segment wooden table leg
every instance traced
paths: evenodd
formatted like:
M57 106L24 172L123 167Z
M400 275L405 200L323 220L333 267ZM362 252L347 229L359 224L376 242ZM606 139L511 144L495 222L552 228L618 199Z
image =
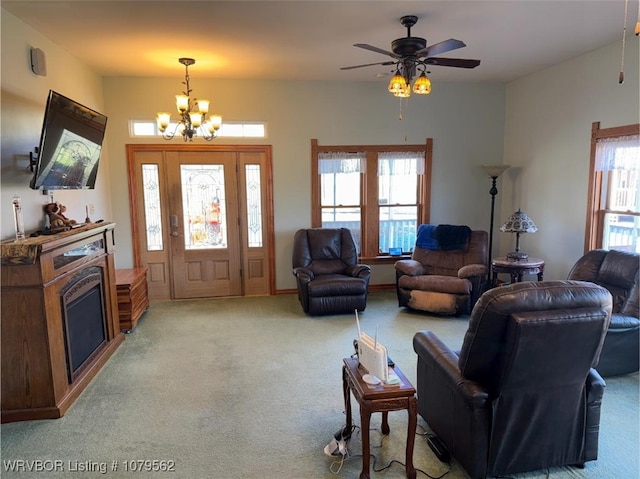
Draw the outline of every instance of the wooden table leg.
M381 431L384 436L389 435L390 431L390 428L388 424L388 411L384 411L383 413L382 411L382 418Z
M346 422L345 431L352 431L352 424L351 403L350 398L351 400L350 384L347 375L346 367L343 367L343 389L344 401L346 418Z
M371 413L363 402L360 405L361 427L362 455L362 471L359 477L361 479L370 479L369 473L370 469L370 421Z
M415 436L417 424L417 401L415 396L408 398L408 425L407 434L406 457L406 475L408 479L416 479L416 471L413 465L413 455Z

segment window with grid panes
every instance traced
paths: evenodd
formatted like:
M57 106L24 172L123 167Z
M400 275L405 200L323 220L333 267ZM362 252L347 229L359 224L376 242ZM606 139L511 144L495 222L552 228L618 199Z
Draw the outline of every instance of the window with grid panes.
M586 238L585 239L585 251L599 248L620 250L640 253L640 124L601 129L599 123L592 124L591 167Z
M370 262L387 262L395 260L389 253L409 255L414 248L417 225L428 222L429 214L430 181L432 140L428 138L423 145L390 145L324 146L318 145L317 140L312 140L312 227L350 228L358 247L360 256Z

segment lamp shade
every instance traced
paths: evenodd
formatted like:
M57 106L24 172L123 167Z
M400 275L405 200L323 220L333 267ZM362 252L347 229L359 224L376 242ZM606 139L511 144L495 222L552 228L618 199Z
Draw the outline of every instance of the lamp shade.
M422 74L415 80L413 88L413 92L417 94L429 94L431 91L431 82L423 71Z
M492 178L497 178L501 176L501 174L509 168L510 168L510 165L502 164L504 165L483 165L483 167L488 176Z
M512 214L500 228L500 231L504 232L519 233L535 233L538 229L534 222L527 214L523 212L519 209L518 211Z
M401 91L406 85L406 81L404 77L400 73L398 69L390 80L388 87L388 91L395 95Z

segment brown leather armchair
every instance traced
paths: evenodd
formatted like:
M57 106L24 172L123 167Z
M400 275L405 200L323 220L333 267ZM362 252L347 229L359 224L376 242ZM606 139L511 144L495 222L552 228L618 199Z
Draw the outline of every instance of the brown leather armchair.
M358 263L358 257L355 243L349 228L313 228L299 230L294 235L292 260L293 264L293 273L296 277L299 299L304 311L312 315L320 315L346 313L352 313L356 310L361 311L365 310L370 274L370 266Z
M597 364L611 316L612 298L606 289L590 282L567 281L547 281L518 283L490 290L483 294L474 307L460 352L454 352L430 331L417 332L413 340L413 347L418 356L417 373L418 412L472 478L506 475L562 465L583 465L587 461L597 459L600 411L605 382L593 367Z
M487 273L488 235L487 231L475 230L470 232L467 245L459 249L427 249L416 245L412 255L412 259L400 260L395 263L396 275L396 288L399 307L404 306L433 313L456 315L469 314L473 306L483 291Z
M596 368L601 375L605 377L627 374L639 370L640 362L639 276L640 264L640 254L620 251L599 249L590 251L578 260L569 273L568 279L573 280L589 281L605 287L613 295L613 309L611 321L605 340L599 363Z

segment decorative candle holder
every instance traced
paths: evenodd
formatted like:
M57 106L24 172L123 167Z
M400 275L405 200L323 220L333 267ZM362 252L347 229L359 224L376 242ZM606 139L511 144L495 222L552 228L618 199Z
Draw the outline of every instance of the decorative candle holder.
M21 198L17 195L15 195L12 201L14 216L15 231L16 237L16 241L20 241L25 239L25 234L23 218L21 203Z

